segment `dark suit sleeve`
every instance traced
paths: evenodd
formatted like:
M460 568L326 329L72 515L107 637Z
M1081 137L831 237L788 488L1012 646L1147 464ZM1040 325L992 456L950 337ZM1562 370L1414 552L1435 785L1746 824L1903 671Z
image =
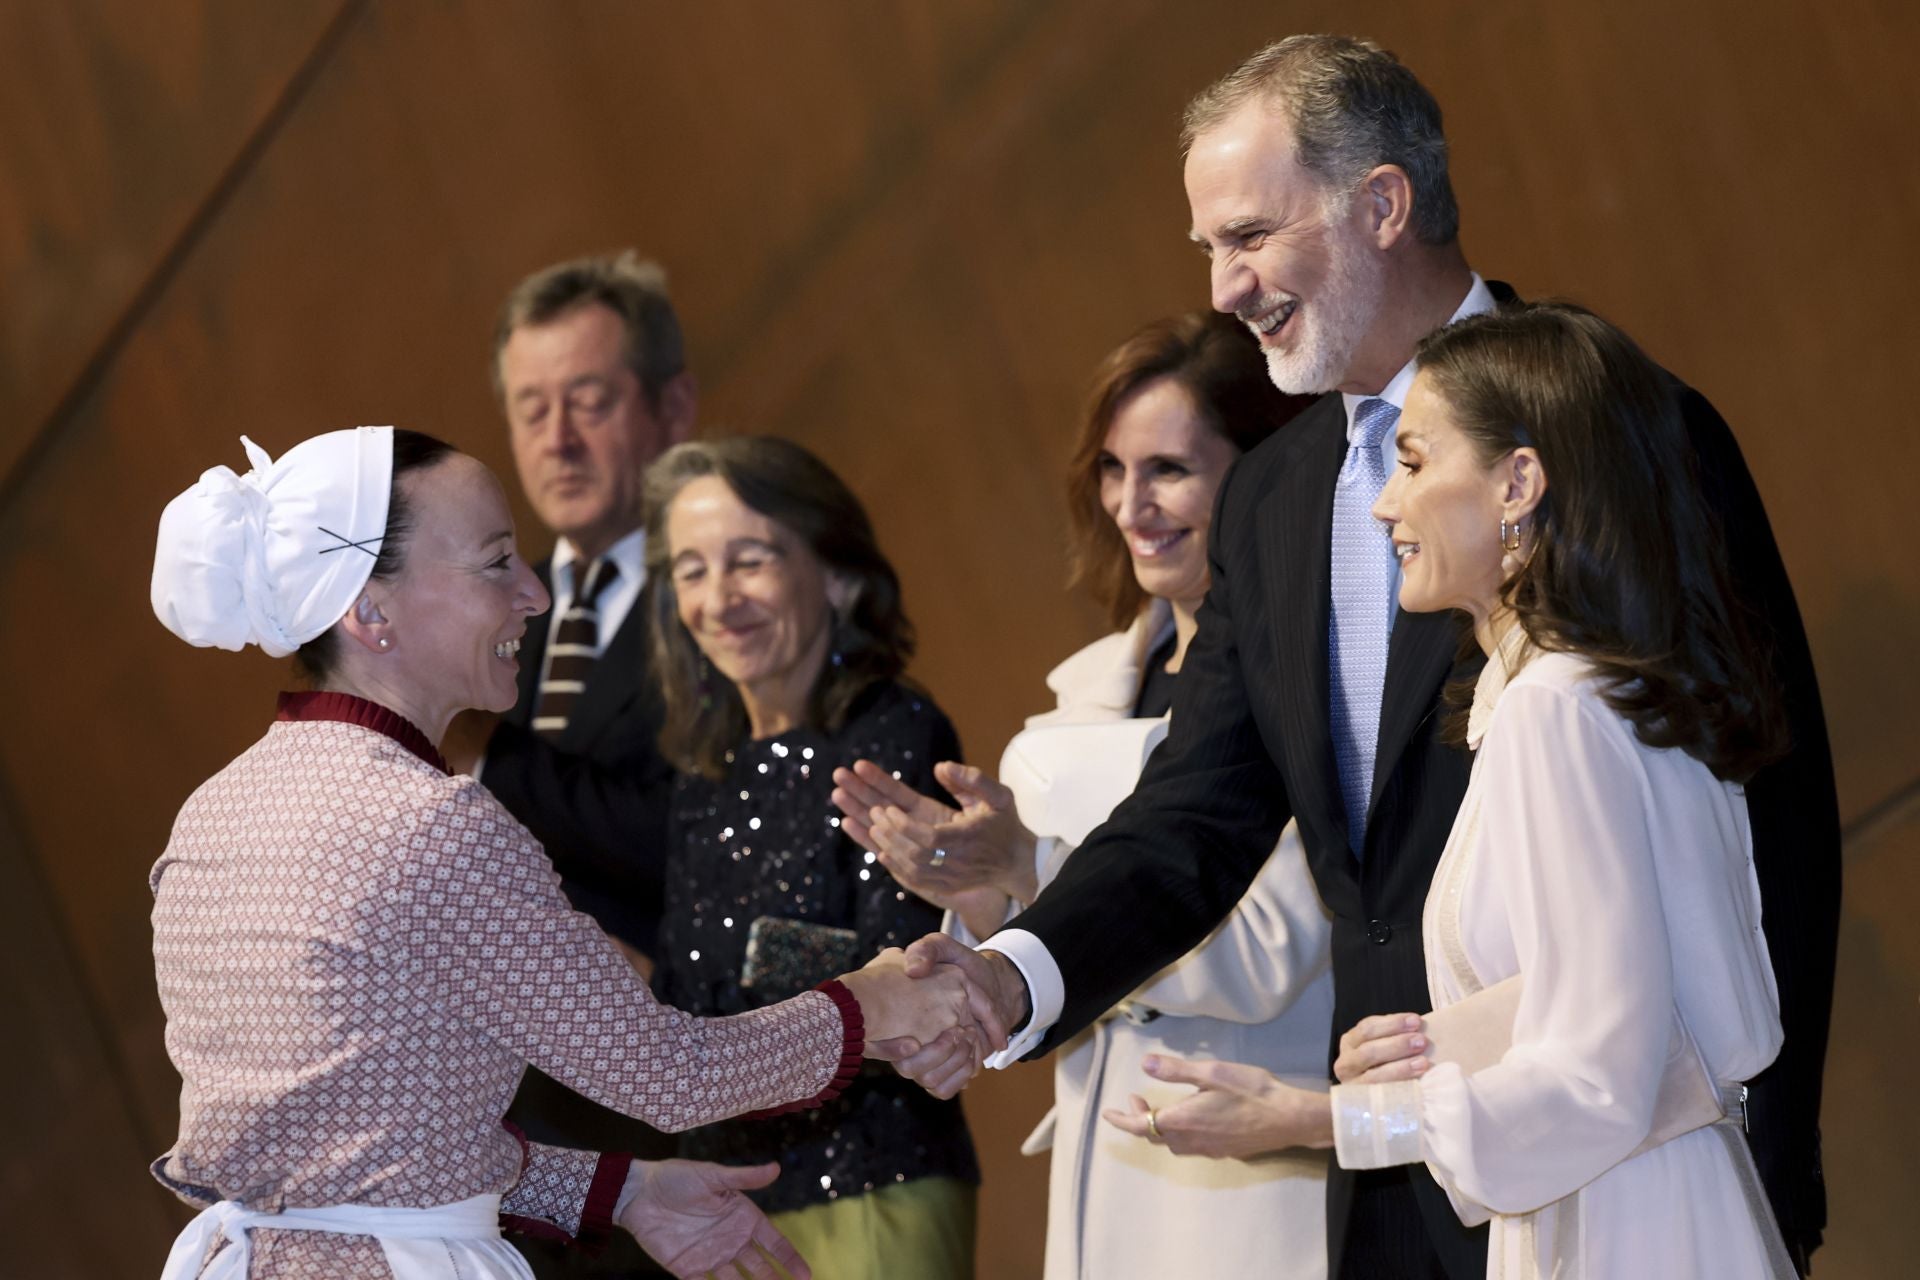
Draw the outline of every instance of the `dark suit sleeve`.
M481 781L539 839L562 878L599 899L620 902L622 912L650 922L658 919L661 904L668 816L674 772L652 747L653 720L637 718L630 731L637 738L630 748L613 754L618 763L602 763L559 750L525 727L502 722L489 740Z
M1074 852L1057 878L1018 918L1017 927L1039 937L1061 969L1065 991L1063 1012L1038 1051L1048 1051L1089 1024L1147 978L1187 952L1231 912L1267 858L1290 813L1284 785L1257 728L1247 689L1248 658L1234 615L1238 593L1259 591L1254 548L1253 493L1238 495L1234 482L1246 476L1246 467L1235 465L1217 498L1209 557L1212 584L1176 685L1169 737L1153 755L1134 794Z
M1679 399L1697 454L1703 488L1721 518L1736 588L1772 643L1776 672L1785 688L1792 741L1790 755L1756 775L1747 787L1764 929L1780 996L1785 1041L1777 1061L1750 1084L1749 1134L1754 1156L1784 1234L1803 1259L1820 1241L1827 1215L1818 1123L1835 969L1841 884L1840 828L1831 753L1818 684L1802 619L1757 488L1728 426L1705 397L1682 385Z

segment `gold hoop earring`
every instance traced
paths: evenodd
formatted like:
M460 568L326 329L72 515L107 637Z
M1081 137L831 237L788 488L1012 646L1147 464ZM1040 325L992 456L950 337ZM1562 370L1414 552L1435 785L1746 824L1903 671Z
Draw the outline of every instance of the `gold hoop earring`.
M1502 550L1510 552L1517 552L1521 547L1521 522L1517 520L1510 523L1503 518L1500 522L1500 539Z

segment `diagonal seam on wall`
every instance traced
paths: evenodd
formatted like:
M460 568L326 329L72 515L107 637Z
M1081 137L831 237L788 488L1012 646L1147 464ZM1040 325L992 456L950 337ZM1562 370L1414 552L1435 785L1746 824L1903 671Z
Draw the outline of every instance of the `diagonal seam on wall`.
M1842 826L1842 842L1843 856L1850 856L1858 853L1885 832L1920 814L1920 775L1895 788Z
M344 0L199 202L161 252L135 292L113 320L49 413L33 427L31 437L0 481L0 511L17 502L30 479L47 458L63 424L97 388L137 330L269 148L366 7L366 0ZM131 1072L110 1018L80 962L79 950L64 914L55 910L49 923L78 978L85 1021L93 1030L133 1132L150 1151L171 1146L171 1135L149 1133L136 1099ZM22 840L22 861L52 902L58 901L45 877L38 850ZM4 780L0 780L0 799L5 795Z
M341 43L346 33L367 7L366 0L344 0L229 161L155 260L153 266L104 332L48 414L31 428L30 437L0 480L0 511L11 506L45 460L62 426L97 388L142 323L264 155Z

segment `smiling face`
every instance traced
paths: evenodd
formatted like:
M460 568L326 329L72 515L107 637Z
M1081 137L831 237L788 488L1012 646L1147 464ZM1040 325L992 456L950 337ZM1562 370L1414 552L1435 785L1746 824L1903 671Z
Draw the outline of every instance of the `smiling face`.
M381 680L400 694L409 718L432 736L463 708L508 711L517 699L518 645L529 617L547 609L548 593L515 549L512 519L501 484L482 463L458 453L431 467L403 477L400 482L414 519L402 569L391 581L369 583L367 598L384 618L390 643L378 662Z
M1295 160L1290 126L1281 114L1256 99L1196 138L1186 160L1185 179L1192 219L1191 237L1211 260L1212 303L1217 310L1238 316L1258 337L1276 387L1289 393L1318 393L1338 389L1369 393L1379 388L1353 384L1361 352L1378 317L1386 287L1386 261L1367 235L1364 200L1330 192Z
M627 336L620 316L607 306L588 302L545 322L516 327L499 353L499 370L513 452L523 490L542 521L589 560L642 524L641 487L645 466L690 428L691 402L685 375L662 389L658 408L652 407L628 359Z
M1402 568L1400 606L1412 612L1430 612L1452 608L1465 609L1482 623L1498 609L1504 576L1498 523L1509 513L1512 498L1511 465L1483 462L1469 437L1459 428L1452 411L1423 374L1411 386L1396 431L1397 466L1372 511L1375 517L1391 524L1394 547Z
M1214 497L1238 451L1203 419L1187 389L1174 378L1162 377L1139 387L1122 400L1114 414L1098 461L1101 505L1123 534L1139 586L1149 595L1169 600L1191 612L1208 591L1207 540Z
M834 580L814 552L786 527L746 505L721 477L704 475L685 483L668 505L664 520L670 569L678 616L707 660L740 690L757 735L803 719L809 694L826 661L832 631Z

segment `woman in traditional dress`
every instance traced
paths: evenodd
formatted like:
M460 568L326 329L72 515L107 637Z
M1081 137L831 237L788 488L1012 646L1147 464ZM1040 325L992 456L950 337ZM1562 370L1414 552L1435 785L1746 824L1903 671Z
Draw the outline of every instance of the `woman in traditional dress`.
M1303 1141L1333 1142L1342 1165L1362 1169L1424 1160L1468 1224L1491 1220L1489 1275L1617 1280L1794 1276L1739 1128L1739 1084L1770 1064L1782 1041L1741 782L1786 747L1780 690L1730 575L1668 379L1618 330L1577 306L1536 303L1466 320L1425 340L1397 434L1400 466L1377 502L1403 567L1402 608L1463 611L1487 663L1471 688L1456 690L1453 730L1476 753L1471 780L1427 899L1423 924L1433 1017L1369 1017L1345 1036L1331 1107L1244 1066L1208 1075L1201 1093L1158 1113L1158 1129L1179 1148L1227 1156ZM1138 1134L1148 1131L1139 1109L1112 1117ZM1191 1064L1161 1063L1160 1076L1193 1078Z
M1074 580L1090 589L1117 630L1067 658L1046 677L1057 706L1030 718L1003 755L998 781L977 768L942 763L937 777L961 802L960 810L873 760L838 776L848 824L906 886L950 907L945 928L970 944L1000 928L1054 878L1081 838L1135 787L1148 749L1164 732L1178 677L1208 585L1207 536L1217 489L1233 462L1311 402L1275 391L1256 343L1238 320L1208 310L1150 324L1109 354L1096 376L1068 475L1069 510L1075 535ZM1291 825L1260 876L1212 937L1062 1049L1054 1063L1054 1106L1022 1150L1050 1155L1045 1275L1051 1280L1123 1280L1192 1275L1254 1275L1315 1280L1325 1275L1325 1154L1297 1150L1261 1162L1212 1165L1186 1161L1097 1124L1098 1113L1138 1087L1140 1061L1156 1053L1254 1060L1306 1086L1322 1084L1332 1004L1328 924Z
M664 697L662 750L680 772L671 801L665 899L653 987L665 1003L707 1017L761 1008L938 927L939 909L908 893L844 834L830 798L834 770L866 756L914 786L932 786L932 765L959 752L954 729L930 696L900 679L914 647L898 581L857 498L828 466L795 442L765 437L737 437L679 444L653 463L647 475L650 634ZM775 1117L731 1119L684 1134L679 1154L731 1164L779 1161L781 1178L752 1197L821 1274L839 1280L972 1280L977 1165L961 1109L876 1064L820 1108Z
M447 773L433 744L459 709L512 704L519 636L548 596L516 551L505 494L484 465L427 436L382 427L327 433L274 460L246 441L253 471L209 470L162 515L152 597L161 620L191 643L295 655L315 688L281 698L276 724L187 800L151 878L156 972L170 1056L182 1077L180 1140L154 1167L162 1183L205 1210L175 1243L165 1277L530 1277L499 1226L587 1236L617 1221L682 1277L735 1262L753 1277L807 1268L739 1191L770 1180L776 1170L643 1162L527 1144L501 1121L528 1062L593 1099L673 1130L750 1110L821 1105L849 1084L872 1040L931 1035L965 1017L958 982L908 983L895 956L768 1009L707 1022L661 1006L593 922L569 909L542 849L481 786Z

